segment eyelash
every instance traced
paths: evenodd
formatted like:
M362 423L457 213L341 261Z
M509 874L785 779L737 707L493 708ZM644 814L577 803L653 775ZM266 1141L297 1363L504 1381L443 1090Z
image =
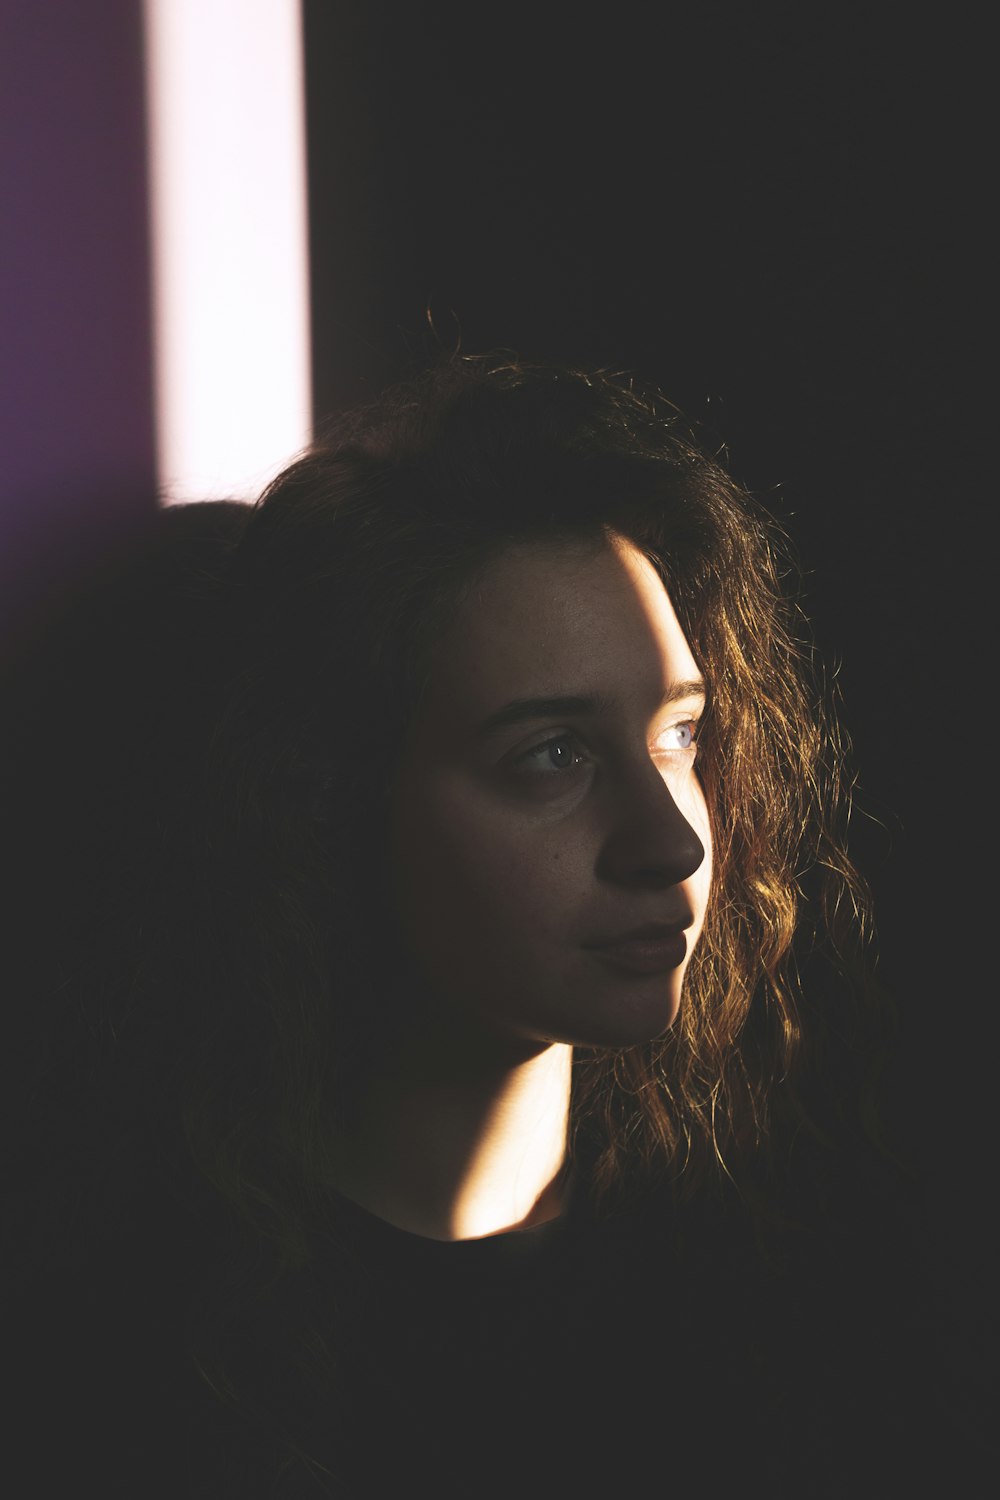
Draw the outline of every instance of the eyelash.
M575 743L578 748L584 743L576 731L568 730L553 736L524 752L516 758L515 764L519 766L526 765L553 747L561 744ZM699 721L693 718L671 726L671 730L688 728L691 732L691 744L683 747L673 747L658 753L669 755L680 755L693 762L697 754ZM577 769L577 763L567 768L552 767L548 774L566 774L567 770L572 771Z

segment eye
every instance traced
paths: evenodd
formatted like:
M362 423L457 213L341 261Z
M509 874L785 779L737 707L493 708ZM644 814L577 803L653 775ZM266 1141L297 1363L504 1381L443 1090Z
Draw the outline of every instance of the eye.
M697 750L697 742L698 720L689 719L668 727L657 740L657 750L669 752L679 752L693 757Z
M516 766L531 773L539 771L546 774L571 772L590 760L575 733L563 732L520 754L515 761Z

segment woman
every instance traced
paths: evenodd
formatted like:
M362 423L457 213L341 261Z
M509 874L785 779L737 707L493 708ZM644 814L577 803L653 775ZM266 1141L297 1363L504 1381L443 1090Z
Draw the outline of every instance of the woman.
M872 1135L870 1074L883 1046L884 1008L866 974L866 893L845 849L847 781L834 713L818 687L777 527L695 443L666 402L620 378L493 356L453 359L343 420L249 509L207 506L163 516L164 541L127 583L134 624L108 700L132 683L103 800L96 868L72 873L73 933L33 987L48 994L50 1053L30 1098L47 1121L74 1079L71 1112L88 1120L116 1210L87 1189L91 1228L35 1369L36 1391L59 1363L62 1411L78 1406L98 1340L111 1349L84 1445L104 1493L235 1494L602 1494L672 1480L711 1494L888 1495L907 1446L927 1472L904 1372L920 1351L922 1329L894 1303L904 1270L895 1231L896 1177ZM61 838L94 859L91 843L65 829L82 800L63 788ZM81 1282L106 1288L80 1329Z

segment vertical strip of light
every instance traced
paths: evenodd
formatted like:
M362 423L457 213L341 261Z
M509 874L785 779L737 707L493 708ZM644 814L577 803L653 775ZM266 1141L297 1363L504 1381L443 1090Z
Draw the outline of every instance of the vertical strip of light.
M307 444L312 435L302 22L299 0L144 0L149 133L156 405L159 484L163 503L220 498L251 499L285 462Z

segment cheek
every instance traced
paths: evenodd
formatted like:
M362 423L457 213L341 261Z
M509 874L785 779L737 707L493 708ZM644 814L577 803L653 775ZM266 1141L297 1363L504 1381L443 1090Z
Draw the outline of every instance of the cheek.
M711 824L711 819L705 794L700 782L696 782L690 810L684 814L691 823L703 845L705 852L704 860L696 875L697 879L703 879L706 884L710 883L713 867L713 842Z
M711 818L705 793L700 781L693 776L685 786L672 792L679 809L696 833L704 848L704 860L686 883L688 889L695 903L698 930L700 930L708 902L713 876L713 842L711 828Z
M526 947L565 926L572 913L572 893L576 886L579 860L571 847L518 838L516 828L456 803L424 801L419 809L407 809L398 820L394 851L397 903L408 937L420 950L445 944L482 954Z

